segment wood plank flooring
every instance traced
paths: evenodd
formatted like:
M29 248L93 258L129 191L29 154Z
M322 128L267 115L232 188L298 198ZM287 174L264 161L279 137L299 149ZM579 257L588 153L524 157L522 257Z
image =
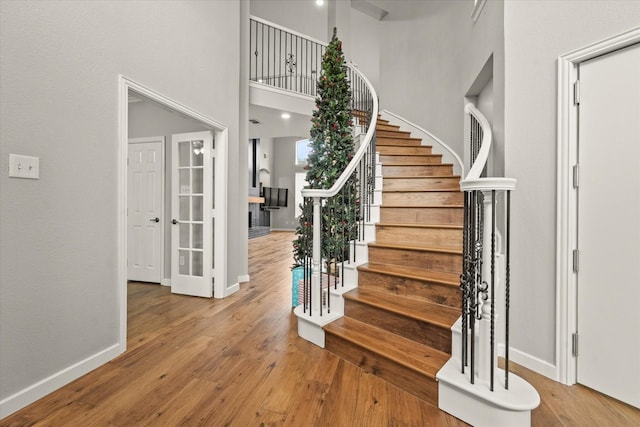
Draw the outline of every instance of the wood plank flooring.
M242 285L238 293L223 300L205 299L170 294L169 289L158 285L135 283L129 285L128 318L128 351L118 358L1 421L0 426L365 426L461 426L465 424L406 392L297 337L297 323L290 306L291 233L276 232L249 241L249 265L251 282ZM640 426L640 411L581 386L566 387L519 367L513 371L528 379L542 394L542 405L533 412L533 426Z

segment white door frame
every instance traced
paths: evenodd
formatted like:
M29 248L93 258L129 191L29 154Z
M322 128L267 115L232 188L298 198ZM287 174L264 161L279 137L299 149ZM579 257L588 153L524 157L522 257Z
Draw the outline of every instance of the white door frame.
M211 127L215 137L216 159L215 169L216 177L215 188L216 206L222 206L216 219L216 236L221 244L215 254L216 268L214 296L220 298L225 296L227 280L226 266L227 240L227 208L228 204L227 183L228 147L228 127L217 121L169 98L123 75L119 75L118 82L119 98L118 102L119 122L119 132L117 178L117 227L118 231L117 248L117 275L119 286L119 343L121 352L126 351L127 321L127 219L126 213L127 203L127 167L128 145L128 96L130 90L144 97L205 124Z
M631 45L640 42L640 27L566 54L558 58L558 101L557 168L557 199L556 218L557 226L556 259L556 362L557 380L564 384L571 385L575 384L577 379L577 359L572 354L572 335L577 329L577 276L573 269L573 252L577 237L577 203L576 192L573 186L573 167L577 162L578 127L577 109L573 102L573 85L577 78L577 70L580 63Z
M161 191L161 197L160 204L161 208L160 217L160 224L162 224L160 228L160 246L161 244L160 252L161 254L159 267L161 273L160 284L163 284L164 280L164 269L165 247L165 175L166 171L165 166L165 151L166 147L165 142L165 136L157 136L153 137L128 138L128 145L143 143L160 142L161 146Z

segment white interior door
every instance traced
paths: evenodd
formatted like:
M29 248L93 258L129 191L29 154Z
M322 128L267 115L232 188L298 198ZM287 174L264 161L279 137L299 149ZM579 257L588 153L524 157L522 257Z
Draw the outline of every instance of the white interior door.
M640 265L640 45L635 45L580 64L579 145L578 232L579 261L578 284L578 335L577 382L640 408L640 277L637 270Z
M127 260L128 280L160 283L162 278L163 242L163 180L164 176L163 163L163 153L164 137L130 139L128 146L128 203L127 207L128 217L128 256Z
M213 137L210 131L172 135L172 248L171 289L174 293L205 297L213 297L212 277L212 258L214 241L212 228L213 204Z

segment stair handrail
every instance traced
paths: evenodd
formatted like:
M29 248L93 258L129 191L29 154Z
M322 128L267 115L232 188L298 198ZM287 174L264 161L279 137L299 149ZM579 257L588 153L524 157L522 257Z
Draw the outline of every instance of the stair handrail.
M482 131L482 139L480 143L480 149L476 156L472 151L471 156L472 165L467 175L461 183L461 188L466 182L473 181L480 179L482 173L487 163L492 143L492 134L491 125L483 114L477 109L473 103L467 103L464 108L465 112L477 121Z
M328 189L302 189L302 197L311 197L326 198L334 196L341 190L346 182L353 173L367 151L374 138L375 132L376 122L375 118L378 116L379 104L378 98L375 89L368 79L352 64L347 64L348 68L362 79L365 84L369 92L373 102L371 116L365 136L356 152L348 165L333 185Z
M456 152L449 145L444 142L439 138L432 133L428 131L420 126L390 111L385 109L383 113L393 117L405 123L409 126L414 128L420 132L427 135L428 137L440 146L451 155L457 164L460 169L460 176L464 176L464 164L462 160Z

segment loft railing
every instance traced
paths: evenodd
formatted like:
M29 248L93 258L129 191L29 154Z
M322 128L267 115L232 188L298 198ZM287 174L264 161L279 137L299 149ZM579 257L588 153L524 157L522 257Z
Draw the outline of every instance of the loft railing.
M331 288L337 289L339 285L344 287L344 281L339 281L338 277L344 278L344 264L355 261L355 241L364 239L365 223L370 221L372 204L374 200L376 147L375 140L375 128L378 111L378 102L377 95L373 87L363 74L352 65L348 65L347 74L351 90L351 107L353 115L353 132L356 150L352 159L335 183L328 189L302 189L303 209L313 210L312 222L307 224L305 233L312 247L312 255L304 261L303 313L308 316L321 316L331 311L329 293ZM340 217L339 226L332 230L328 241L322 241L321 232L324 220L328 223L336 216Z
M315 97L317 93L317 81L322 68L322 58L326 48L327 44L253 16L250 20L250 80L259 83Z
M497 330L499 318L504 326L505 357L504 381L499 381L501 388L509 389L509 335L510 281L510 199L516 183L514 178L486 178L486 167L492 143L491 127L486 118L471 104L467 104L465 110L468 121L471 169L460 185L464 195L463 268L461 279L462 302L461 335L461 373L467 373L471 384L479 382L488 386L491 391L495 391L497 378ZM501 306L505 312L498 317ZM498 303L502 294L504 298L503 303ZM504 289L499 297L500 287Z

